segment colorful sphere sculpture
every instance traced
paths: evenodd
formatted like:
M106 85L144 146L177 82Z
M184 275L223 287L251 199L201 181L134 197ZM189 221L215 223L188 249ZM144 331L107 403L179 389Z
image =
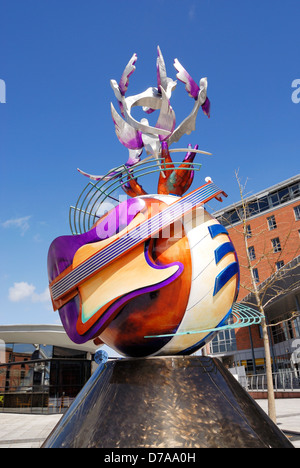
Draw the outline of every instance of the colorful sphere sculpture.
M194 157L201 150L189 147L184 161L178 165L172 161L169 147L185 133L189 133L194 129L196 116L200 106L209 117L210 104L206 94L207 80L203 78L198 86L176 59L174 66L178 72L177 78L185 83L188 93L196 101L192 113L175 130L175 115L169 100L177 83L167 76L162 55L158 47L157 71L158 85L136 96L124 97L128 87L128 79L135 69L136 55L130 60L118 84L112 80L112 84L123 118L112 108L112 115L118 140L129 149L129 158L126 164L112 170L104 176L93 176L84 172L91 180L119 182L119 186L129 197L98 218L88 230L79 234L59 237L52 242L48 255L48 271L51 295L54 309L59 310L60 318L69 337L78 344L91 340L100 345L105 343L122 355L134 357L160 355L191 354L208 342L229 317L238 292L239 278L239 267L234 247L225 228L204 209L204 204L213 198L220 200L225 193L210 180L192 192L187 193L194 178ZM143 148L155 163L159 176L156 194L148 194L137 181ZM160 111L156 126L152 128L146 119L137 122L131 115L131 108L135 105L143 106L145 113ZM100 207L95 206L95 214Z

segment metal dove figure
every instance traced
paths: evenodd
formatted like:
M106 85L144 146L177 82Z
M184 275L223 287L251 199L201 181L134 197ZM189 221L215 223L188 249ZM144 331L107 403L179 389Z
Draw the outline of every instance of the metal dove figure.
M157 50L156 70L157 74L157 87L150 87L145 91L139 94L125 97L129 84L129 79L136 69L137 54L134 53L125 68L118 83L113 78L110 82L120 109L121 117L111 102L111 113L115 128L116 135L119 140L129 151L129 156L124 168L111 171L106 177L122 176L125 171L139 163L144 148L149 156L157 159L166 155L169 170L172 164L169 147L176 142L185 134L190 134L195 128L196 118L200 107L209 118L210 114L210 102L207 96L207 78L201 78L199 87L176 58L173 65L177 71L177 78L184 83L189 96L195 99L194 109L175 129L176 120L175 113L170 103L170 98L178 83L168 76L163 56L158 45ZM185 171L181 166L171 172L166 173L161 166L160 180L158 186L158 193L175 193L182 194L189 188L193 179L193 171ZM155 127L151 126L145 117L138 121L132 117L131 111L134 106L141 106L145 113L150 114L159 109L159 115ZM146 193L135 179L129 177L126 183L122 185L123 190L130 196L136 196ZM188 151L182 163L192 161L197 153L201 152L196 145L192 156ZM94 180L99 180L104 177L91 175L78 169L80 173ZM171 180L176 180L177 188L172 185ZM180 187L179 180L181 180L181 189ZM183 171L185 173L182 181Z

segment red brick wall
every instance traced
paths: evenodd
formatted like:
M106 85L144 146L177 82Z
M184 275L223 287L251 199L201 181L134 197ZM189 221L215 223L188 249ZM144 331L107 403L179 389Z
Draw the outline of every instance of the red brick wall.
M246 223L251 226L252 237L248 239L248 246L254 246L256 257L257 258L250 263L258 269L259 281L262 282L270 276L276 269L276 262L283 260L285 265L286 264L300 254L300 221L296 221L293 208L300 204L299 200L288 205L282 206L252 218ZM227 227L228 232L237 252L240 266L241 283L238 301L240 301L250 292L243 286L248 286L252 289L250 274L247 263L245 243L243 235L243 225L241 224L231 227ZM250 349L251 346L248 327L236 330L237 350ZM252 339L254 348L263 346L263 340L260 338L258 326L251 326ZM273 253L271 239L279 237L282 249L281 252ZM277 228L269 231L267 220L271 215L275 216Z
M248 239L248 246L254 246L256 255L256 259L250 263L258 269L259 277L259 281L261 282L268 278L274 271L276 262L283 260L285 265L286 264L300 254L300 221L295 221L295 217L293 208L300 204L299 200L288 205L282 206L250 219L247 224L251 225L252 237ZM250 279L250 273L247 267L247 263L245 243L243 235L243 225L241 224L231 227L227 227L230 237L235 247L239 259L241 278L241 285L238 300L242 300L249 292L244 286L251 286ZM279 237L282 250L281 252L273 253L271 239ZM271 215L275 216L277 228L269 231L267 220Z
M246 328L241 328L236 330L236 340L237 350L241 350L250 349L251 345L249 333L249 327L244 327ZM257 325L253 325L255 326L251 326L251 331L253 347L256 348L263 347L263 340L260 336L259 331L259 326Z

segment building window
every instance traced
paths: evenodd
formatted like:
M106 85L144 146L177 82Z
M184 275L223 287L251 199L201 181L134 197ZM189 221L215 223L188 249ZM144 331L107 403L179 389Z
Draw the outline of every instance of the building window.
M236 342L236 338L234 329L226 329L228 330L223 330L219 332L215 338L210 342L210 354L233 352L237 350ZM228 326L229 325L234 323L233 317L231 315L227 322Z
M297 317L293 320L293 322L295 330L296 337L299 337L300 335L300 318L299 316Z
M291 188L290 186L291 198L295 198L299 196L300 194L299 184L298 183L294 184Z
M275 221L275 216L273 215L267 218L268 226L269 230L272 230L277 228L276 219Z
M258 212L259 214L259 209L258 202L256 201L249 203L247 207L247 215L250 217L256 215Z
M294 208L294 212L296 221L300 220L300 205L299 205L295 207Z
M246 226L246 238L250 238L252 237L252 233L250 224L249 224L247 225Z
M255 250L254 246L250 246L252 247L248 247L248 253L250 260L255 260L256 256L255 254Z
M271 195L270 198L271 203L274 208L276 206L279 205L280 202L279 201L278 193L275 193Z
M267 197L263 197L258 200L259 210L261 212L268 210L270 208L270 204L268 199Z
M279 193L278 191L280 202L281 204L286 202L290 200L290 196L288 187L283 189L279 190Z
M253 268L253 276L256 283L259 283L259 277L258 270L257 268Z
M272 332L272 336L274 344L277 344L285 341L285 337L283 329L282 324L274 324L272 323L276 321L273 321L271 322L272 326L270 327Z
M277 237L271 240L273 249L273 252L276 253L281 251L281 246L280 242L279 237Z
M230 223L233 224L239 222L240 220L238 213L235 211L234 210L231 214L230 219Z
M284 265L284 261L282 260L277 262L276 263L276 269L277 271L281 269Z

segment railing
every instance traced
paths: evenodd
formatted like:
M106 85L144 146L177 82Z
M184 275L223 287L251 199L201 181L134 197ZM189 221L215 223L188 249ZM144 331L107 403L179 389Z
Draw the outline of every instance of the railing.
M51 358L53 359L32 360L16 362L4 364L0 364L0 412L37 413L47 414L50 413L64 413L71 404L90 376L90 370L91 362L86 360L76 359L63 359Z
M272 374L273 379L274 391L287 391L291 392L296 391L300 391L300 377L299 372L295 371L285 371ZM256 375L248 376L241 378L244 380L239 383L247 389L245 390L252 391L267 391L267 378L266 374L258 374Z

